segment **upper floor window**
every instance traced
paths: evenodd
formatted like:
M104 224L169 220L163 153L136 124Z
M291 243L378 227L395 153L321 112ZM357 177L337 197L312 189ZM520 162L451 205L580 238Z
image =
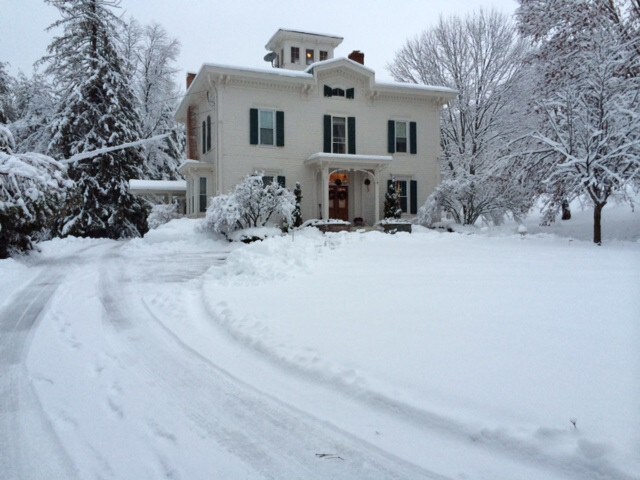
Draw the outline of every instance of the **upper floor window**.
M346 154L356 154L356 117L348 117L324 115L324 142L323 151L327 153Z
M300 52L299 47L291 47L291 63L299 63L300 59Z
M417 154L417 122L400 121L388 120L388 152L391 153L397 153L395 152Z
M354 99L355 95L355 89L353 88L344 89L340 87L332 87L328 85L324 85L324 96L327 97L339 96L340 97L345 97L348 99Z
M207 116L207 120L202 122L202 153L204 154L210 150L212 146L211 137L211 117Z
M274 145L274 133L275 121L274 116L275 112L270 110L259 110L259 144L264 145Z
M346 117L332 117L332 153L342 154L346 153Z
M407 122L401 121L395 121L395 148L396 152L400 152L405 153L407 152Z
M326 51L322 51L322 49L319 53L319 60L322 61L327 60L328 58L328 52Z
M306 60L306 64L309 65L313 63L314 63L314 50L312 49L306 49L306 57L305 55Z
M250 144L255 145L275 145L280 147L284 146L284 112L265 109L258 109L252 108L250 111Z

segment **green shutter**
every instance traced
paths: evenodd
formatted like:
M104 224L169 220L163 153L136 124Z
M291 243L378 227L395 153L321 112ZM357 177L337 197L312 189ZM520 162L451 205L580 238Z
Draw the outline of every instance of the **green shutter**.
M284 140L285 142L284 123L284 111L276 111L276 146L282 147L285 145Z
M416 154L417 152L417 126L416 122L410 122L410 153L412 154Z
M257 145L259 137L258 132L258 109L252 108L250 111L250 145Z
M347 152L350 154L356 154L356 117L347 117L348 139L348 144L347 148L348 148Z
M331 132L331 115L324 115L324 137L323 152L327 153L331 153L331 141L332 137Z
M395 121L393 120L389 120L388 123L388 153L395 153Z
M211 138L211 117L209 116L207 116L207 149L208 151L211 150L212 143Z
M277 182L280 187L286 187L286 180L285 176L277 176Z
M410 214L417 214L418 209L417 204L417 181L415 180L411 180L410 183Z

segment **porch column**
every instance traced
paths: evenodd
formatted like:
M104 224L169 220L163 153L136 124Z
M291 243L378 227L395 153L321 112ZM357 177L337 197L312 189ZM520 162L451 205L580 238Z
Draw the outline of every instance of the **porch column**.
M380 196L379 179L379 171L376 169L374 172L374 224L380 220L380 199L379 194Z
M321 177L322 207L322 218L325 220L329 218L329 170L328 166L323 165L321 169Z

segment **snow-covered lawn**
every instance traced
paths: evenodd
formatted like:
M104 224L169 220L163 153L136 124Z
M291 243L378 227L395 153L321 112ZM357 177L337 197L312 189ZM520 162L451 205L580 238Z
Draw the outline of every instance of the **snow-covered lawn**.
M24 457L36 434L43 469L72 478L462 478L475 479L570 478L637 479L640 468L640 225L638 213L612 208L604 216L604 246L598 247L589 242L589 212L574 212L574 219L544 230L531 221L523 237L514 225L470 235L415 229L413 234L347 233L322 235L313 228L247 245L215 241L195 232L193 221L178 219L149 233L144 239L120 242L67 239L44 243L42 252L27 259L0 261L0 326L22 347L10 349L6 334L0 361L11 372L0 384L15 400L0 406L0 451L1 470L39 479ZM26 334L12 322L20 303L40 291L49 291Z

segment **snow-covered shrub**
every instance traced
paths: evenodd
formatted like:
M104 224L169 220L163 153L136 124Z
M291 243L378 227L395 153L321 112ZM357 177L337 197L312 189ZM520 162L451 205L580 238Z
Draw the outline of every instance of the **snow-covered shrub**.
M155 228L181 216L178 212L178 205L174 203L175 204L156 204L151 207L151 211L147 219L148 225L150 229L155 229Z
M68 190L74 185L67 177L65 166L50 157L36 153L10 154L0 151L0 258L5 258L13 252L30 250L37 239L45 237L59 206L63 204Z
M203 223L203 229L226 235L237 229L266 226L270 221L281 222L291 225L292 217L296 204L295 196L288 190L278 184L276 180L265 186L261 175L248 175L234 189L232 193L215 197L212 200Z
M13 136L8 128L0 123L0 151L5 153L10 154L15 150L15 142Z

